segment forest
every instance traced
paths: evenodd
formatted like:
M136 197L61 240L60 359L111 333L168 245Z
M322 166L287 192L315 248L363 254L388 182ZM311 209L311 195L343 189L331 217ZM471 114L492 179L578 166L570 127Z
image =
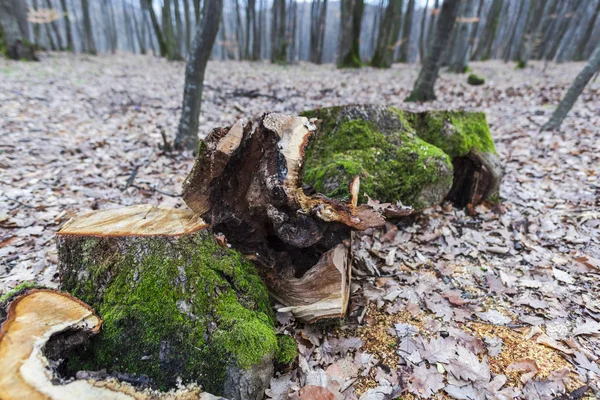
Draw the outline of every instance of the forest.
M600 0L0 0L0 400L40 399L361 400L455 399L460 400L599 400L600 394Z

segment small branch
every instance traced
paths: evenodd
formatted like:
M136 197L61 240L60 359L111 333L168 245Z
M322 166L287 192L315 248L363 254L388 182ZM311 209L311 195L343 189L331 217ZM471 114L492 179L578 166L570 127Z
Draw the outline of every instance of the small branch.
M174 198L180 197L180 195L167 192L163 191L151 186L147 188L134 184L129 185L139 190L146 191L155 192L171 197L176 197Z

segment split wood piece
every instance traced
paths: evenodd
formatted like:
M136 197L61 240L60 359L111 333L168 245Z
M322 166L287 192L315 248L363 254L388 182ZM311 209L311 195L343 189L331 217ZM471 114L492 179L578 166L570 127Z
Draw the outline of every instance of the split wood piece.
M253 131L251 122L245 125L239 122L229 128L215 128L202 145L196 163L183 185L183 199L189 207L207 221L215 232L223 233L234 247L255 261L272 295L302 320L306 321L343 316L346 311L350 273L350 261L349 246L342 244L350 238L350 232L384 225L384 218L369 206L356 206L361 183L357 177L350 184L351 200L347 203L319 195L308 195L303 191L301 178L306 146L316 128L307 118L270 113L263 116L258 127Z
M47 399L65 400L74 399L78 400L99 399L119 400L161 398L176 398L172 395L140 392L128 384L112 381L76 380L62 385L52 383L55 379L45 352L67 351L69 347L80 344L89 337L99 332L102 322L90 307L81 301L65 293L44 289L31 289L13 299L8 306L7 317L0 328L0 398L4 400L26 399L30 400ZM187 393L184 398L198 398L199 392ZM210 395L202 394L205 399L210 399Z

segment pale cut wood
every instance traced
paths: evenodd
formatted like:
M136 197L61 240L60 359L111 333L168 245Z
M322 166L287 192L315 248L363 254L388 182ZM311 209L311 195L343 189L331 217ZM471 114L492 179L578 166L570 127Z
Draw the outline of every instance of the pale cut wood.
M176 236L188 234L209 227L196 213L186 209L175 209L146 205L133 206L92 212L78 217L67 222L57 234L62 235L114 236Z
M148 391L140 392L130 385L112 380L106 381L78 380L62 385L53 383L54 377L44 353L45 346L54 335L60 333L71 333L85 338L99 332L102 321L88 305L66 293L45 289L32 289L18 296L9 304L7 317L0 327L0 399L5 400L124 400L165 399L200 399L209 400L218 398L206 393L202 393L197 389L175 393L161 393Z

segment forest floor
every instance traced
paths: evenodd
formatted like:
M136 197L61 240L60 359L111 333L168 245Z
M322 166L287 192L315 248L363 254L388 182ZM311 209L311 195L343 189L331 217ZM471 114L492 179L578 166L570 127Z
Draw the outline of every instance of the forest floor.
M514 70L514 65L495 62L473 63L471 68L486 79L484 87L467 86L465 75L443 73L438 81L438 100L426 105L403 103L419 71L416 65L399 65L389 70L338 71L332 66L301 65L285 67L261 63L212 62L208 65L200 129L205 133L218 125L230 125L240 118L256 118L266 111L293 113L318 107L351 103L381 103L415 110L452 108L485 111L506 172L501 191L502 203L463 211L446 204L377 231L367 232L357 239L350 315L342 326L326 328L296 324L286 314L279 314L280 328L296 336L301 356L292 369L278 373L267 393L270 398L378 399L419 397L469 399L549 399L568 390L572 398L600 396L598 384L600 344L600 79L590 84L559 132L538 132L582 66L581 62L545 65L535 62L525 70ZM0 62L0 294L26 280L56 287L58 280L54 232L72 216L91 210L145 203L182 207L178 193L194 159L189 156L164 153L161 132L170 140L176 132L182 93L184 64L151 57L124 55L91 57L83 55L43 54L41 63Z

